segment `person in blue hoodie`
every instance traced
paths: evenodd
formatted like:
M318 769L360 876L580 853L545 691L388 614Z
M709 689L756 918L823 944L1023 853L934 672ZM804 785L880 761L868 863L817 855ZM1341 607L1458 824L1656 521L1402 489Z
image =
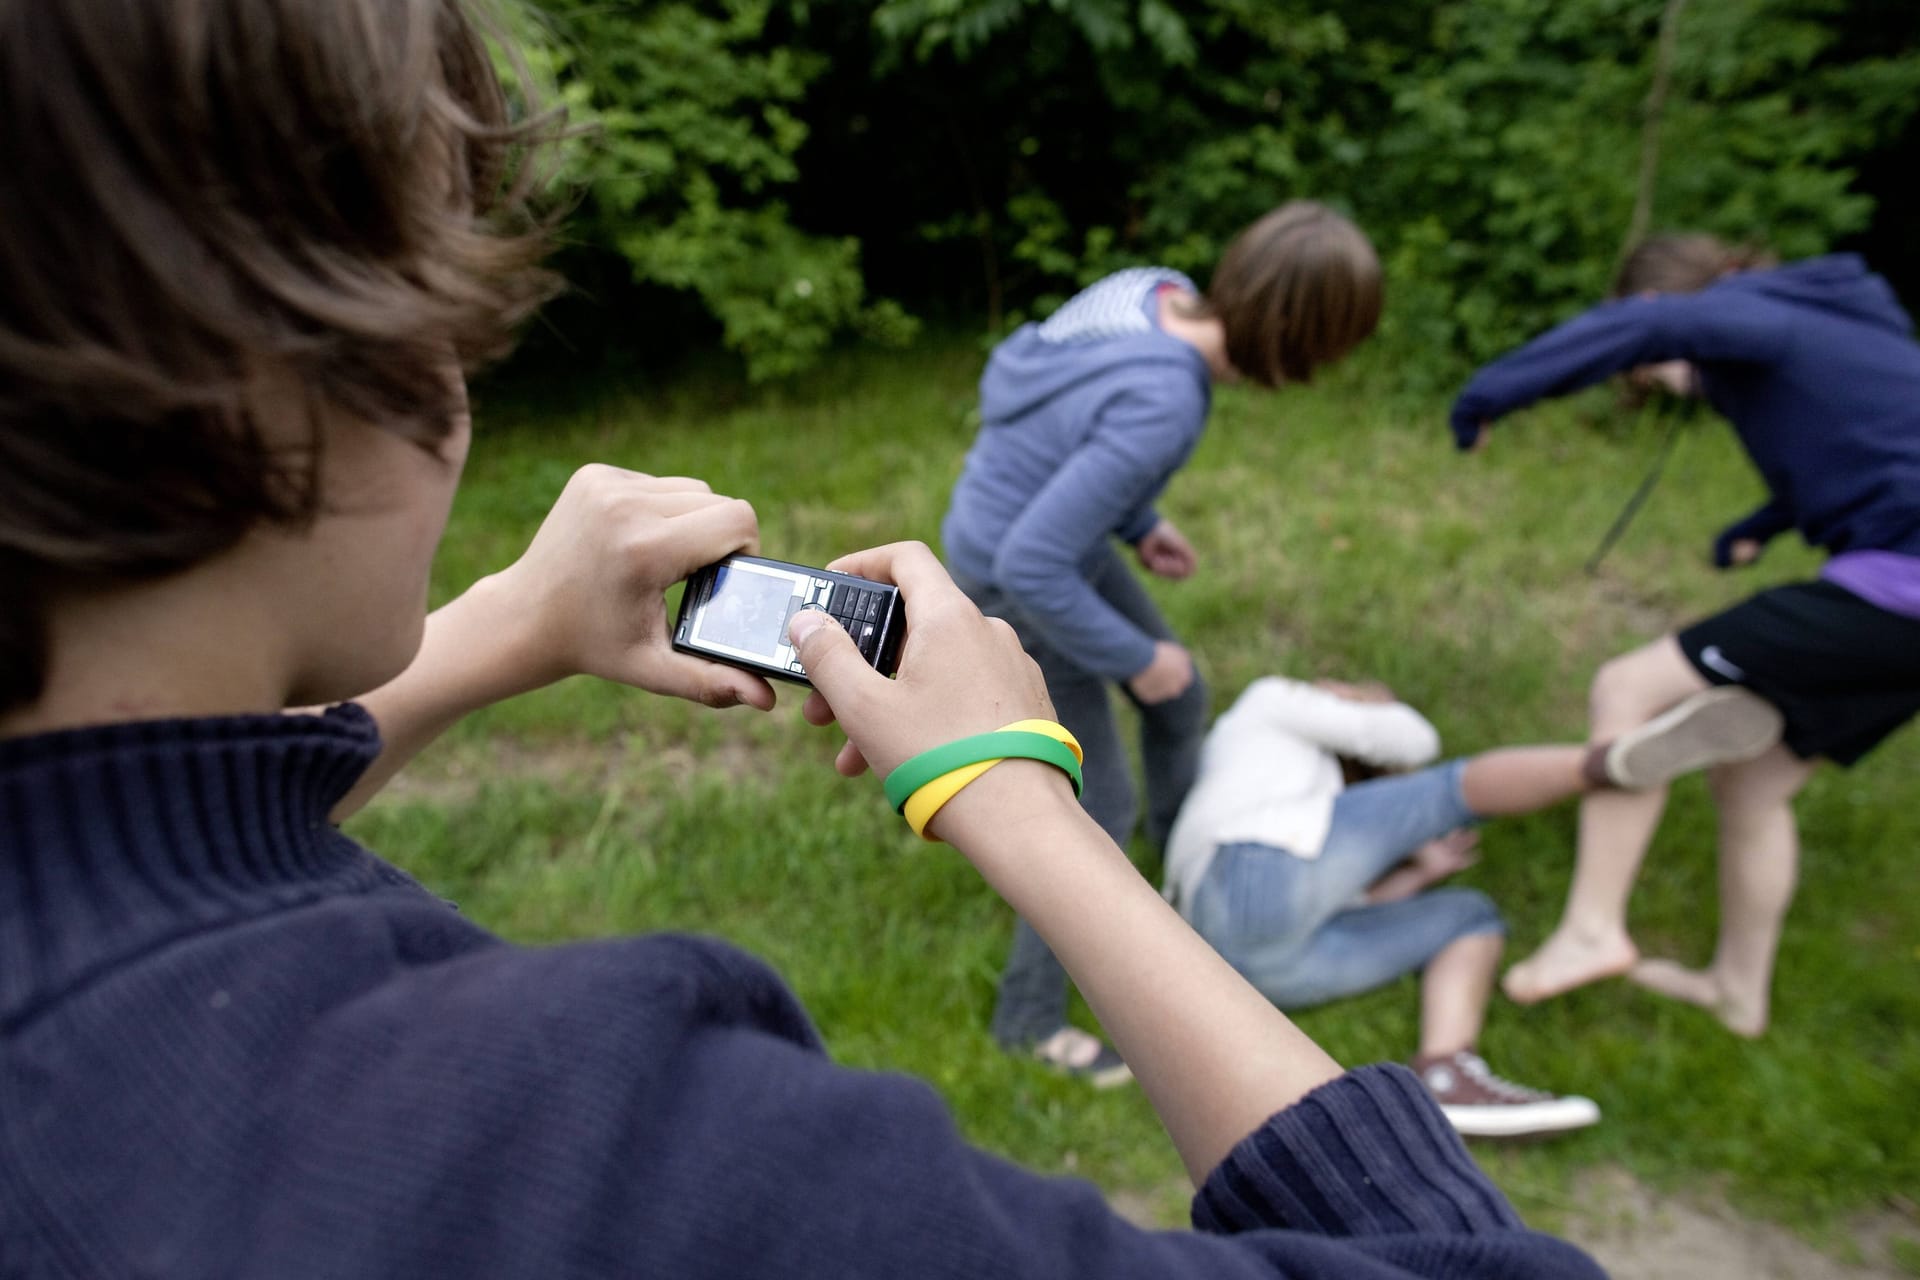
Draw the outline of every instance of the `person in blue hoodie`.
M1592 690L1592 734L1601 741L1659 716L1698 717L1701 760L1740 755L1699 710L1705 689L1744 689L1784 722L1784 737L1746 760L1726 760L1709 773L1720 825L1721 926L1713 961L1700 971L1639 956L1625 925L1628 896L1665 801L1664 789L1597 792L1583 802L1575 875L1563 920L1537 952L1505 975L1505 990L1523 1004L1622 973L1651 990L1706 1007L1735 1033L1757 1037L1767 1027L1772 973L1782 923L1795 887L1799 841L1790 802L1822 760L1850 767L1920 711L1920 343L1888 284L1854 255L1841 254L1778 266L1703 235L1671 235L1646 241L1623 264L1612 299L1481 369L1458 396L1450 423L1462 449L1481 448L1493 420L1542 398L1571 392L1619 373L1703 399L1728 419L1768 488L1767 502L1717 535L1712 560L1720 569L1752 564L1771 539L1791 529L1831 555L1818 580L1776 587L1602 666Z
M953 492L942 530L946 561L963 588L985 613L1008 621L1041 667L1058 713L1086 750L1084 805L1109 835L1124 846L1136 823L1137 801L1109 702L1109 686L1117 685L1139 710L1149 838L1163 844L1195 775L1209 707L1207 689L1192 660L1114 547L1128 544L1150 573L1181 580L1196 569L1197 552L1153 504L1201 440L1215 383L1249 379L1266 388L1309 381L1314 367L1339 359L1373 332L1381 310L1380 270L1370 242L1349 220L1317 202L1294 200L1244 228L1224 253L1205 293L1180 272L1151 266L1120 271L1089 286L1043 322L1024 325L993 351L980 385L982 426ZM1037 934L1021 920L1003 976L991 1029L997 1041L1105 1085L1127 1080L1126 1064L1096 1038L1067 1024L1067 976Z

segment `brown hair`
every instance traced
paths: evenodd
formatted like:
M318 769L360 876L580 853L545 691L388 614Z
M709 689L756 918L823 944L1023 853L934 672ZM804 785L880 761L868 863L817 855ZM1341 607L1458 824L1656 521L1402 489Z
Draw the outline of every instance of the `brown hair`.
M1617 298L1647 293L1684 293L1697 291L1730 272L1775 266L1779 260L1758 246L1729 245L1712 235L1699 233L1653 235L1639 244L1626 257L1616 274L1611 295Z
M1264 386L1310 381L1315 366L1337 361L1374 332L1383 306L1380 265L1370 242L1352 222L1318 202L1299 200L1286 203L1245 228L1230 244L1216 268L1201 311L1223 324L1228 358L1240 373Z
M432 448L452 429L458 392L447 376L450 356L468 368L507 351L511 331L552 289L536 263L545 237L527 209L529 147L554 121L514 124L485 40L498 26L461 0L0 0L0 222L0 710L31 702L44 686L46 603L53 591L175 573L229 548L261 520L299 525L315 517L322 413L342 412ZM293 381L307 404L304 442L265 432L248 405L265 377Z

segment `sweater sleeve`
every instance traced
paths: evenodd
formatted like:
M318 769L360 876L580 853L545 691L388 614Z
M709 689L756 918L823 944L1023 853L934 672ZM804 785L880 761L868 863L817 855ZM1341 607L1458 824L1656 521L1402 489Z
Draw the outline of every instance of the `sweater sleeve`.
M1746 294L1710 289L1697 293L1628 298L1604 303L1481 368L1462 391L1451 412L1451 428L1461 449L1472 446L1483 425L1544 398L1567 394L1638 366L1670 360L1749 362L1766 361L1780 353L1787 337L1789 318L1776 304Z
M1118 530L1130 530L1151 512L1150 501L1193 451L1206 414L1205 391L1184 374L1141 382L1122 390L1107 402L1084 442L1063 463L1009 527L994 556L992 577L1051 644L1087 669L1109 679L1123 680L1138 674L1152 661L1154 640L1100 596L1084 579L1082 565L1090 551Z
M1724 569L1732 566L1732 550L1734 542L1751 539L1763 546L1773 538L1794 527L1793 512L1783 500L1775 496L1751 514L1724 529L1716 538L1713 550L1713 562L1716 567Z
M1228 1280L1598 1276L1578 1250L1524 1229L1411 1077L1399 1068L1358 1072L1325 1086L1239 1144L1195 1202L1197 1232L1146 1232L1116 1215L1089 1183L1037 1175L968 1145L931 1088L908 1077L840 1069L821 1052L794 1000L757 962L715 944L659 938L493 955L431 978L431 1000L388 993L332 1028L320 1071L282 1082L278 1155L249 1226L257 1271L278 1275L669 1275L690 1280L757 1275L844 1280L862 1277Z
M1440 745L1437 730L1419 712L1403 703L1366 703L1347 698L1305 682L1278 677L1264 677L1251 683L1234 708L1234 715L1249 714L1266 726L1294 735L1328 751L1383 767L1402 768L1424 765L1437 757Z

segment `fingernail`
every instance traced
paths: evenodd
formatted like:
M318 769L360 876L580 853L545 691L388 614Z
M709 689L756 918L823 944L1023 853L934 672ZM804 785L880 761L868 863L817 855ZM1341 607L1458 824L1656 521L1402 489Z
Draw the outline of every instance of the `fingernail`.
M789 622L789 636L793 643L797 646L827 621L827 615L818 609L806 608L796 613Z

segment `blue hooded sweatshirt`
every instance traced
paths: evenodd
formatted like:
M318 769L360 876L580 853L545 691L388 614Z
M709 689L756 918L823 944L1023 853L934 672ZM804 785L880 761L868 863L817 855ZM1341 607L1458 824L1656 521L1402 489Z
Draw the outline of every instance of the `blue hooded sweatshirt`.
M1148 667L1155 641L1106 602L1088 583L1087 570L1114 536L1131 543L1146 535L1159 518L1151 505L1199 442L1210 407L1211 374L1199 350L1157 327L1157 291L1165 283L1192 290L1191 282L1174 271L1144 268L1117 273L1092 286L1042 324L1024 325L994 350L980 384L982 427L957 483L942 528L945 556L955 576L1004 591L1056 649L1102 677L1124 681Z
M1541 398L1572 392L1639 365L1677 359L1694 362L1705 399L1730 421L1771 492L1766 505L1720 533L1714 559L1724 567L1735 539L1765 540L1796 527L1808 544L1836 553L1882 551L1920 558L1920 352L1910 319L1887 284L1855 255L1840 253L1764 271L1736 272L1695 293L1626 298L1600 305L1479 370L1455 402L1450 423L1461 448L1470 447L1484 424Z

